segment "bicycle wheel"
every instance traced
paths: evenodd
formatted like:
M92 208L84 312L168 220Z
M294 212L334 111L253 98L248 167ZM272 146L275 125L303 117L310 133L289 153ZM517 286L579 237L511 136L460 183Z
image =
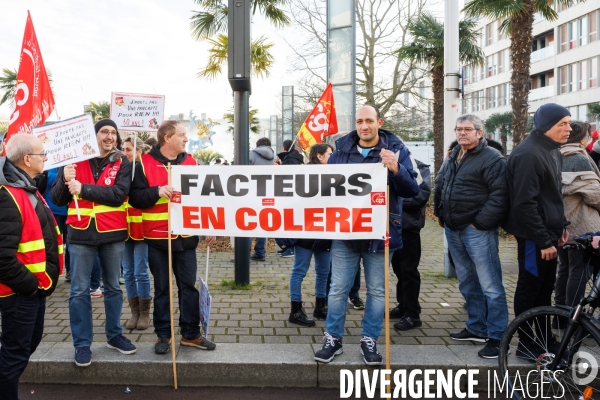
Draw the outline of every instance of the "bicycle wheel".
M564 319L569 317L570 311L554 307L539 307L527 311L512 321L507 328L500 344L499 366L501 378L501 382L489 382L499 387L504 386L503 394L514 399L546 398L584 399L583 392L591 393L591 398L600 399L600 376L598 376L598 361L600 357L600 329L587 320L582 318L580 325L570 338L565 351L553 372L548 370L555 358L555 354L560 344L565 338L565 326L559 323L557 328L552 329L552 322L555 318Z

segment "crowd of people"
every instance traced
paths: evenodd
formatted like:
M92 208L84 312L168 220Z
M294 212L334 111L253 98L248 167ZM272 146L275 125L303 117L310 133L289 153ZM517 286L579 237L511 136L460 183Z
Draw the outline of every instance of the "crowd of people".
M131 314L124 329L148 329L152 304L152 319L156 335L155 354L168 354L172 344L169 303L168 203L175 189L168 183L167 165L196 165L196 161L186 151L187 138L184 125L166 119L158 128L156 143L145 144L129 137L122 142L115 122L104 118L94 125L100 154L94 158L43 173L45 154L41 140L29 135L14 135L6 145L6 157L0 158L0 290L2 329L0 356L0 392L16 399L18 379L42 338L46 297L53 293L63 268L63 247L66 264L66 280L70 281L69 309L75 364L82 368L92 363L92 298L99 289L104 299L106 321L104 325L107 347L128 355L138 349L123 333L121 322L123 295L119 281L122 273ZM456 122L456 139L435 179L434 212L444 230L468 316L463 331L450 333L452 340L486 343L478 353L483 358L498 358L498 345L509 320L498 249L498 233L501 226L517 239L519 272L514 302L516 316L533 307L551 304L554 291L556 304L573 305L583 294L583 284L589 276L579 251L561 249L570 235L596 231L600 226L600 171L593 154L599 142L588 143L599 136L586 122L572 121L568 109L556 104L545 104L535 112L533 132L505 158L501 145L485 137L483 122L475 115L463 115ZM396 305L389 313L396 329L403 331L421 327L419 298L421 245L420 232L425 222L425 207L432 191L430 166L413 158L398 136L382 128L383 120L377 108L367 104L356 111L356 129L331 145L318 143L309 150L309 165L383 163L387 168L389 191L389 247L392 268L397 277ZM384 240L337 240L301 239L283 241L280 257L295 257L290 276L290 323L315 326L303 308L302 283L313 261L316 274L313 318L325 320L326 331L322 348L315 352L314 360L327 363L342 352L348 304L363 310L360 351L367 366L383 363L377 347L384 316ZM199 295L196 283L198 236L171 235L173 272L179 293L181 345L211 351L217 346L200 331ZM268 138L261 138L249 155L251 165L302 165L305 157L287 140L276 157ZM265 238L257 238L251 260L265 261ZM362 268L367 289L365 303L358 295ZM215 244L216 237L205 237L206 245ZM101 275L103 291L94 286ZM153 277L153 297L148 269Z

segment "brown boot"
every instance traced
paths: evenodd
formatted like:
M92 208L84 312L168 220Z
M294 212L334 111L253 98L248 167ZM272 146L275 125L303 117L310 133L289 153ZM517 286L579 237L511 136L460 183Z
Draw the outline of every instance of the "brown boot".
M139 309L140 313L139 315L139 319L137 322L137 330L144 330L148 328L150 319L149 314L152 298L153 297L147 298L149 299L144 299L140 298L139 301L140 306Z
M140 316L140 308L139 297L136 296L136 297L128 299L129 304L131 311L131 318L126 322L125 327L127 329L132 330L130 329L135 329L138 322L138 320Z

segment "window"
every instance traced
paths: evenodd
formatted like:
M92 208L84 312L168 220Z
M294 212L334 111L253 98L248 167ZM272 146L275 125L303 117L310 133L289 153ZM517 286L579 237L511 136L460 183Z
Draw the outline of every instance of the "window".
M589 60L588 61L588 86L589 88L593 88L597 87L598 67L598 58L593 58Z
M488 46L494 43L494 36L493 38L494 32L493 23L494 22L490 23L486 26L486 45Z
M585 60L578 63L577 62L578 70L578 90L583 90L587 89L588 74L587 71L588 64L588 60Z
M588 20L587 15L577 20L578 24L577 23L578 28L577 37L578 46L582 46L587 44L588 42Z
M593 42L597 40L597 34L598 18L598 14L600 14L598 11L595 11L589 14L589 42Z
M575 75L576 69L575 71L574 66L575 64L571 64L567 66L568 80L568 92L571 92L576 91L576 84Z
M559 27L560 41L560 52L564 52L568 50L568 24L564 24Z
M503 50L498 53L498 74L504 72L503 65L504 65L504 61L505 51Z
M567 93L568 93L568 69L567 71L568 66L567 66L560 67L559 73L560 75L560 94Z
M578 24L577 26L577 21L573 21L573 22L568 23L568 29L569 45L568 49L573 49L577 47L577 30Z

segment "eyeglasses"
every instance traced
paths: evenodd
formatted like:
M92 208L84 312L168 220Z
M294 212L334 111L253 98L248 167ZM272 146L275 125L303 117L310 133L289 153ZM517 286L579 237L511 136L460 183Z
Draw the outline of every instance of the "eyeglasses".
M117 131L101 130L98 132L106 136L108 136L112 135L117 136Z
M474 128L455 128L455 130L453 130L457 133L460 133L464 131L464 132L468 134L477 130Z
M33 156L35 155L39 156L46 157L48 153L49 152L45 151L42 153L36 153L28 154L26 155Z

